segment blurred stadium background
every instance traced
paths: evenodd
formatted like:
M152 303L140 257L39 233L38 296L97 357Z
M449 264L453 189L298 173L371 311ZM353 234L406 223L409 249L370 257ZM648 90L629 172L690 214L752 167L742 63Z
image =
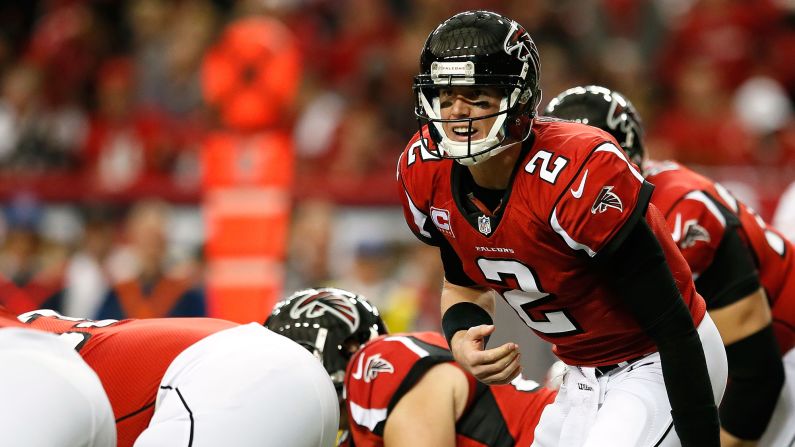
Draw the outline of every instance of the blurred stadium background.
M505 14L524 24L539 46L542 63L543 108L552 96L573 85L592 83L618 89L631 98L645 119L649 150L656 159L675 158L720 181L771 221L785 189L795 178L795 2L788 0L516 0L505 1L369 0L44 0L0 3L0 301L17 312L48 306L76 316L111 318L206 314L240 320L263 320L274 300L295 288L331 284L362 293L380 306L392 331L438 328L438 289L442 274L436 250L418 244L403 223L394 178L395 159L416 129L411 86L423 40L440 20L463 9L486 8ZM539 376L548 364L544 347L524 357L530 374ZM519 324L502 324L498 337L526 341L532 338ZM780 230L795 235L795 211L781 210ZM500 318L513 318L502 308Z

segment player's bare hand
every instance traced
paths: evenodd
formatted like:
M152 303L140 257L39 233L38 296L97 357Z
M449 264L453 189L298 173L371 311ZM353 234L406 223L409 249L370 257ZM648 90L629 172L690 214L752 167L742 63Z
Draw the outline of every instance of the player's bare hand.
M721 440L721 447L755 447L759 444L757 441L743 440L732 435L726 431L722 427L720 436Z
M509 342L498 347L490 349L485 349L485 337L494 332L494 325L483 325L470 328L465 331L459 331L451 341L451 349L456 360L462 367L483 383L491 385L508 383L521 373L520 355L518 345Z

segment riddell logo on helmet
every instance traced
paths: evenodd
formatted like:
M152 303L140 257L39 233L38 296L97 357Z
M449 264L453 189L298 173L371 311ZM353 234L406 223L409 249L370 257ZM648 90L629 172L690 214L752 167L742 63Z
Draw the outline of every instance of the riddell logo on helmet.
M526 62L530 56L532 42L529 35L524 28L517 23L513 23L511 29L506 37L504 44L504 51L508 54L514 54L521 62Z
M359 326L360 318L358 310L355 305L348 298L328 292L321 292L303 298L290 309L290 317L294 319L299 319L303 313L308 318L317 318L323 316L328 312L338 318L349 327L354 332Z

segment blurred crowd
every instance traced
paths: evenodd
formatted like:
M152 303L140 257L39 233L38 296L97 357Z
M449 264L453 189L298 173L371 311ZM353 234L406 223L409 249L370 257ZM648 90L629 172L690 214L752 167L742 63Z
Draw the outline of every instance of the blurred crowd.
M99 317L201 314L205 312L202 278L200 196L202 139L219 124L202 97L202 56L229 22L260 13L277 17L293 32L304 59L299 98L284 112L280 125L292 132L297 158L295 214L288 263L289 285L304 286L331 283L365 294L382 305L393 331L434 326L439 320L435 298L441 273L435 254L410 242L410 237L365 237L339 244L333 225L351 206L396 205L392 183L395 159L416 128L411 85L424 39L441 19L463 9L485 8L506 14L524 24L540 48L544 105L557 93L573 85L595 83L626 92L644 117L650 153L656 158L672 158L702 168L730 185L769 218L782 187L795 177L795 3L782 0L506 0L502 2L418 0L43 0L0 3L0 198L5 207L0 226L0 296L13 296L19 306L46 303L76 316ZM158 305L142 297L158 296Z

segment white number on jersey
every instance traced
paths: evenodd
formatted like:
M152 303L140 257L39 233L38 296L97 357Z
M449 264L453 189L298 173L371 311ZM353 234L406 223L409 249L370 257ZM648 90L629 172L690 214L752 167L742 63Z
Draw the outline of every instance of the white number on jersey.
M419 150L422 161L435 160L439 160L440 157L428 151L427 147L429 143L427 139L421 138L411 146L407 152L407 166L411 166L416 160L416 151Z
M569 160L561 156L557 156L552 163L555 166L550 170L550 162L554 154L544 150L540 150L532 158L525 167L525 171L531 174L535 174L539 160L540 162L540 167L539 174L541 179L551 184L555 184L558 176Z
M568 335L582 331L572 320L565 310L543 312L545 320L536 321L531 317L530 312L533 308L551 301L555 297L540 290L535 274L530 268L515 260L500 260L481 258L477 262L478 266L488 280L506 287L506 277L512 277L516 279L519 289L513 289L501 294L506 302L513 307L522 320L531 328L547 335Z

